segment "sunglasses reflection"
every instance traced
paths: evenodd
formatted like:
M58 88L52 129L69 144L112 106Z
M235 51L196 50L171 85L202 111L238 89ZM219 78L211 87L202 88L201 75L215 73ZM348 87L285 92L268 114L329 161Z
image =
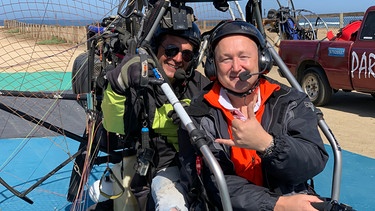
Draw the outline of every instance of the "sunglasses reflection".
M189 50L184 50L180 51L179 47L178 47L175 45L171 44L166 46L160 45L164 48L165 54L168 58L172 58L174 57L180 52L182 53L182 57L185 62L189 62L193 59L194 55L193 51Z

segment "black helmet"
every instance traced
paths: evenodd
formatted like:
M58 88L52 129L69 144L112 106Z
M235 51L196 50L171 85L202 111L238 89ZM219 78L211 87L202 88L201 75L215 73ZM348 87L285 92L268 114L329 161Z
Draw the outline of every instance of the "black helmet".
M153 42L151 43L154 49L156 49L160 45L161 39L162 36L168 34L176 36L181 37L187 40L192 44L194 48L194 52L198 52L200 46L201 40L201 34L199 28L196 23L192 22L192 26L185 30L178 30L171 28L165 28L160 25L159 26L153 36Z
M238 20L227 20L217 25L216 29L213 29L213 31L210 37L209 43L211 44L210 46L212 50L215 49L217 43L223 38L230 35L238 34L247 36L255 42L259 46L261 50L266 48L265 40L260 32L255 26L250 23L244 21Z
M216 80L217 76L216 72L216 68L214 58L214 50L219 41L225 37L232 35L243 35L248 37L256 43L258 47L258 59L260 72L265 75L272 67L272 57L266 45L266 42L259 30L255 26L250 23L240 20L223 20L214 28L209 32L210 36L208 42L208 53L206 56L205 70L205 75L212 80Z

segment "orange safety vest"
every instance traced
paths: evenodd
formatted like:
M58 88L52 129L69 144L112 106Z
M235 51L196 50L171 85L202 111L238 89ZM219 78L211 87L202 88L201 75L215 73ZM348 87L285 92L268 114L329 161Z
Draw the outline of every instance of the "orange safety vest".
M236 174L241 177L245 178L254 184L261 186L263 185L263 179L261 163L261 158L257 155L256 150L249 149L232 146L231 149L231 160L234 165ZM226 120L228 124L228 130L231 139L233 139L232 134L231 125L234 118L232 113L221 105L218 100L219 98L221 86L217 81L212 88L204 97L212 106L219 109L224 113ZM280 89L280 86L276 84L272 84L265 79L261 77L259 86L261 98L261 102L259 110L256 113L256 118L260 123L265 107L265 103L270 96L271 96L273 92Z

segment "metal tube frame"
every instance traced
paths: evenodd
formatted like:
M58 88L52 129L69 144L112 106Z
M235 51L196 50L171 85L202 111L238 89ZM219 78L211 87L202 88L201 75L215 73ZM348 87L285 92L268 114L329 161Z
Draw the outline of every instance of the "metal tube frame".
M339 201L340 189L342 169L342 159L341 148L338 142L335 138L332 132L324 120L322 112L317 108L315 108L316 113L318 116L318 125L321 130L324 134L328 140L330 144L333 151L334 159L333 177L332 181L331 198L332 201ZM267 41L267 46L275 62L279 67L283 75L293 87L302 92L304 92L302 88L278 54L271 44ZM263 35L266 38L261 15L258 3L258 0L253 0L253 5L256 19L256 23L259 30Z

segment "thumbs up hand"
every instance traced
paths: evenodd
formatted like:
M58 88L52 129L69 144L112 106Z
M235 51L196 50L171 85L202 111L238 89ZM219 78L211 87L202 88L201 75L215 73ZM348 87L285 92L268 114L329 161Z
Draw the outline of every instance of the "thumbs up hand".
M255 101L251 101L248 105L240 108L242 115L234 115L242 118L236 118L232 120L232 127L231 125L233 139L216 139L215 141L218 143L225 144L231 146L235 146L243 148L253 149L262 152L270 145L273 140L273 137L265 131L261 124L258 121L254 112Z

